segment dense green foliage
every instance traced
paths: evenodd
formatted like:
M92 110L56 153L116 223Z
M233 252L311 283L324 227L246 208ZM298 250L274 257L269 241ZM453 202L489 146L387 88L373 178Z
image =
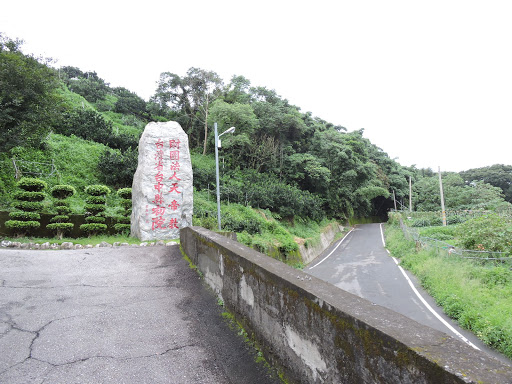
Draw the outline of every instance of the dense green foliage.
M468 170L460 173L466 184L470 184L476 182L482 182L487 183L495 187L501 188L506 200L512 204L512 166L508 165L496 164L492 166Z
M507 252L512 253L512 222L511 218L500 216L494 213L490 214L464 222L457 227L456 235L458 238L458 242L463 248L470 249L503 252Z
M473 181L467 184L461 175L456 173L442 173L442 180L445 205L446 210L473 210L477 209L488 210L499 210L510 209L511 205L505 199L501 188L486 183L482 181ZM421 177L421 173L416 172L413 184L413 206L415 210L424 212L431 211L441 211L441 206L440 187L438 174L430 174Z
M0 34L0 152L8 151L18 145L38 147L43 142L58 118L58 111L59 99L56 92L58 81L53 70L47 66L45 60L25 55L21 51L22 41L12 40Z
M407 178L409 172L364 138L362 130L346 133L344 127L334 126L321 119L312 117L311 113L304 113L274 92L264 87L251 87L250 81L241 76L235 76L226 87L215 73L192 68L184 78L170 73L162 74L157 91L152 99L153 104L158 105L158 113L178 120L189 134L191 146L199 153L211 153L214 139L211 131L205 136L204 126L205 120L210 127L217 121L221 132L231 126L237 127L234 135L224 136L220 155L224 166L222 172L222 199L270 210L283 217L296 216L313 218L319 220L326 216L341 218L383 213L390 205L389 192L392 188L398 196L405 196L407 192ZM195 185L198 190L208 189L214 179L213 166L195 168Z

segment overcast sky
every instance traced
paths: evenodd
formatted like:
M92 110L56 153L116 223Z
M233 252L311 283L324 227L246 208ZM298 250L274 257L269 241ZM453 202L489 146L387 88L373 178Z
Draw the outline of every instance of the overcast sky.
M26 40L22 51L54 58L57 66L73 65L84 71L94 71L110 85L126 87L147 100L154 93L160 73L168 71L183 76L191 66L216 71L227 84L233 75L242 75L250 80L253 86L266 86L305 111L351 131L364 128L366 137L403 165L455 171L498 164L512 164L512 5L511 1L437 0L301 1L261 0L252 2L212 0L120 1L107 0L65 1L24 0L3 2L0 15L0 31L9 37Z

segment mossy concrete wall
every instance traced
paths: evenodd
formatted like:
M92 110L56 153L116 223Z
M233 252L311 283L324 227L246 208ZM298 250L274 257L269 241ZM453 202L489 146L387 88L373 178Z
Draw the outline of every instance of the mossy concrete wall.
M281 369L288 383L485 383L512 383L512 369L499 361L441 332L431 329L390 310L376 305L255 251L235 241L200 227L189 227L181 230L181 248L203 274L206 281L223 301L226 307L258 344L269 362Z
M314 244L304 245L306 244L299 244L299 251L302 258L304 264L308 264L322 253L335 239L337 235L343 232L344 227L341 225L333 223L326 228L320 235L318 243Z

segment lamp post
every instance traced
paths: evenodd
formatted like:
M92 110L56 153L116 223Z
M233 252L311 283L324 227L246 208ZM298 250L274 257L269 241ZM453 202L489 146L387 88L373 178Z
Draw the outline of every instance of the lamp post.
M216 173L216 183L217 205L217 210L218 228L219 232L221 230L221 226L220 205L220 196L219 169L218 150L220 142L219 137L226 133L232 133L235 131L235 127L232 127L227 130L219 135L217 129L217 124L215 121L214 125L215 141L215 151Z

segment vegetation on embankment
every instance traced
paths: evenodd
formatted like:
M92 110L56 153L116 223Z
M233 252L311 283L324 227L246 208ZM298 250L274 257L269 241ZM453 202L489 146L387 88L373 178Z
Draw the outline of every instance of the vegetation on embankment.
M416 275L423 286L443 309L446 314L458 322L462 327L472 331L485 343L512 359L512 271L509 265L483 263L479 261L465 259L455 256L448 256L448 252L440 252L434 248L418 248L415 241L406 239L401 229L396 223L386 225L386 244L392 255L400 259L401 265Z

